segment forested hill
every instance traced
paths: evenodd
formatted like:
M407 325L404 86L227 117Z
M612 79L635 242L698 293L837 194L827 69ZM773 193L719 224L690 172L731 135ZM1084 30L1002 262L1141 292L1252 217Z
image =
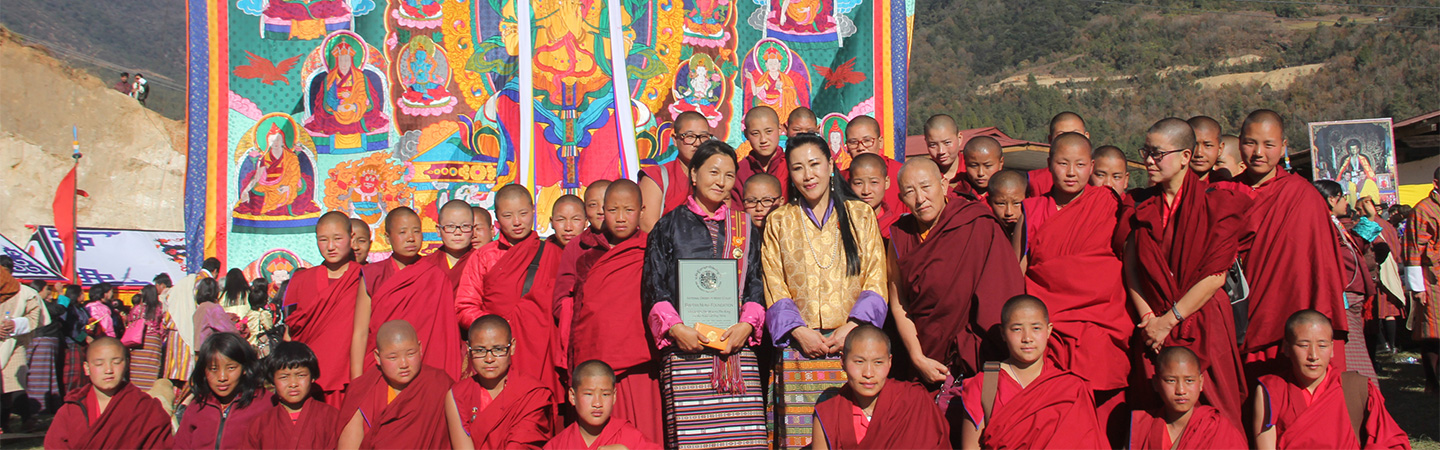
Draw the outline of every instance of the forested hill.
M1212 115L1231 128L1251 109L1267 106L1288 115L1287 132L1293 149L1309 146L1304 122L1389 116L1401 119L1440 107L1440 3L1426 0L1363 1L1411 6L1399 8L1336 6L1361 0L1312 0L1298 1L1220 0L917 0L915 39L911 57L909 133L919 134L928 115L943 112L955 115L965 128L996 125L1012 136L1043 142L1049 117L1058 112L1071 109L1085 116L1096 142L1114 144L1133 154L1147 125L1164 116Z

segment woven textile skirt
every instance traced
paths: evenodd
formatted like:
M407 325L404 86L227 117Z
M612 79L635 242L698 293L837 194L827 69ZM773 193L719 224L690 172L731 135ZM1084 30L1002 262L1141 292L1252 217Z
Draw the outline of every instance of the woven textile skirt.
M782 350L778 369L775 374L778 403L776 407L778 413L777 448L790 449L800 449L811 444L815 405L829 398L836 396L847 379L839 356L822 359L809 359L796 349L788 347Z
M666 449L721 449L764 448L768 446L767 419L758 360L752 350L746 349L731 358L737 358L744 389L744 393L724 393L717 390L711 378L716 366L716 358L710 354L668 354L665 358L660 376L666 434L665 445Z
M1378 376L1368 352L1368 347L1365 336L1364 302L1365 297L1360 294L1345 292L1345 296L1349 306L1345 313L1349 330L1348 339L1344 346L1344 355L1347 370L1354 371L1373 380L1377 380Z
M154 383L160 376L163 367L165 346L164 337L146 333L142 347L133 349L131 353L130 378L131 383L143 391L149 391Z
M61 344L61 337L37 337L32 340L27 349L28 369L26 389L27 396L45 406L47 395L63 396L64 392L63 385L59 378L64 356Z
M164 356L163 374L167 379L184 381L189 379L194 362L194 350L177 336L176 332L172 330L169 337L166 341Z
M82 369L82 365L85 359L87 344L83 343L76 343L72 341L65 344L65 359L62 371L62 381L66 387L65 391L68 392L87 387L90 383L89 379L84 373Z

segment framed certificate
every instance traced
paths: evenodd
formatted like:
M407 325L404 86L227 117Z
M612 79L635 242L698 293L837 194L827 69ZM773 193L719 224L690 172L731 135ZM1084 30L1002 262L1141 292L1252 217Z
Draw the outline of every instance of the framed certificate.
M738 259L682 259L678 261L679 293L679 312L681 319L687 326L695 327L698 322L725 330L739 321Z

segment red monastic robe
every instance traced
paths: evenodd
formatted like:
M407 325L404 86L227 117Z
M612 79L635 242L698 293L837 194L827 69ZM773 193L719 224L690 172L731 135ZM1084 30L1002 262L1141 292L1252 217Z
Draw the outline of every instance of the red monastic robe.
M891 239L893 225L905 214L904 205L900 206L901 210L887 203L882 202L881 208L875 211L879 229L883 239L887 240Z
M481 406L484 388L472 377L463 378L453 386L451 391L467 433L477 450L539 449L553 436L554 428L552 422L555 399L553 392L532 379L511 372L505 381L505 385L499 396L490 401L487 405Z
M1250 204L1249 198L1230 190L1212 189L1191 172L1186 171L1183 186L1173 205L1167 207L1160 186L1150 187L1140 194L1144 199L1136 206L1132 222L1141 287L1146 301L1157 316L1165 315L1196 283L1209 276L1224 273L1233 265L1242 240L1247 233L1244 215ZM1231 421L1239 424L1247 389L1235 337L1235 324L1229 296L1219 288L1199 311L1182 311L1186 318L1172 330L1164 345L1190 348L1198 356L1206 388L1202 394L1204 400L1221 411ZM1152 378L1155 370L1151 358L1137 353L1132 359L1137 368L1132 377L1133 394L1151 401L1149 406L1158 406L1157 399L1146 381ZM1137 346L1142 344L1144 330L1136 328ZM1166 208L1174 208L1167 220Z
M684 204L691 191L688 168L677 159L661 165L643 168L641 174L653 180L660 188L663 194L663 205L661 217L676 207Z
M1278 373L1289 366L1281 360L1278 349L1283 339L1285 321L1294 313L1306 309L1314 309L1329 317L1337 339L1344 339L1348 328L1344 310L1340 263L1339 235L1331 222L1328 206L1308 180L1278 168L1275 177L1254 189L1236 182L1216 183L1215 187L1236 190L1249 195L1254 201L1247 215L1249 229L1255 232L1253 242L1244 251L1243 271L1250 287L1248 325L1241 348L1248 376L1253 378L1266 373ZM1333 359L1332 366L1343 370L1345 360L1341 357ZM1342 343L1336 342L1336 355L1343 354Z
M1364 440L1356 437L1347 407L1339 370L1332 365L1324 380L1313 395L1295 383L1291 373L1269 374L1259 377L1259 386L1267 396L1267 426L1276 427L1278 449L1410 449L1411 445L1406 434L1395 422L1386 409L1383 395L1373 381L1367 381L1368 390L1363 423L1360 427Z
M82 389L72 391L56 414L44 438L44 449L169 449L174 445L170 417L155 398L151 397L129 383L124 383L103 411L98 413L98 418L91 420L92 408L96 407L93 399L94 389L88 385Z
M842 387L839 394L820 403L815 408L818 424L823 429L830 448L835 450L854 449L950 449L949 425L933 399L935 395L919 384L895 380L888 380L876 399L868 427L863 438L857 439L854 416L858 406L853 399L854 393L848 386Z
M567 244L561 254L560 261L556 269L555 282L552 291L552 310L557 326L557 345L553 347L552 357L559 373L565 373L570 367L583 361L569 361L574 311L574 298L577 292L578 264L581 255L585 253L586 245L581 242L596 242L596 236L601 234L588 227ZM568 381L562 375L561 384L568 386Z
M979 440L981 448L997 450L1010 449L1078 448L1083 449L1109 448L1096 417L1092 389L1081 377L1047 364L1040 376L1023 388L1008 372L1000 371L997 378L997 391L989 424L985 424ZM984 422L981 398L983 377L977 376L966 380L962 386L962 397L966 414L977 424Z
M561 388L552 356L552 346L557 338L557 331L552 313L553 285L563 249L558 244L532 236L510 247L498 261L483 275L480 310L486 313L493 313L505 318L510 325L516 344L512 357L511 373L534 379L553 392L559 392ZM523 291L525 278L532 262L540 248L544 248L529 291Z
M279 401L278 396L270 399L274 407L254 419L250 427L251 432L243 448L259 450L273 450L333 449L337 445L339 432L345 425L340 419L339 409L323 402L311 400L307 401L296 419L292 419L290 413Z
M982 360L998 358L1004 349L982 347L991 330L999 325L1001 308L1007 299L1025 292L1025 282L1011 245L988 207L981 203L952 195L926 237L922 242L920 225L913 215L904 216L894 225L891 239L899 265L901 287L909 299L906 311L917 327L921 346L926 356L959 371L957 377L978 373Z
M577 262L578 286L574 306L574 323L572 329L570 361L575 364L592 359L604 361L615 370L617 378L614 418L631 423L653 442L663 441L662 413L658 381L645 319L640 292L647 233L637 232L632 237L610 247L604 234L591 235L583 244L587 249Z
M1134 328L1126 311L1121 262L1113 251L1112 238L1116 225L1119 200L1109 188L1086 186L1082 193L1043 222L1027 220L1030 252L1025 292L1045 301L1056 333L1050 340L1050 351L1046 353L1062 367L1084 378L1097 391L1126 388L1129 371L1128 342ZM1055 202L1049 194L1024 200L1025 211L1055 211Z
M1035 197L1043 195L1049 192L1054 186L1054 179L1047 166L1041 168L1030 170L1027 174L1028 181L1026 193L1027 197Z
M769 166L760 164L753 151L744 158L739 161L736 178L731 197L732 205L743 205L744 185L747 180L757 174L767 173L777 178L781 184L780 197L782 202L787 197L789 170L783 149L777 149L772 156Z
M286 319L291 340L305 344L313 350L319 363L320 373L316 380L324 401L334 407L343 404L344 390L350 379L350 346L352 342L355 305L361 280L362 265L351 261L346 267L346 272L337 279L330 279L327 270L322 266L300 271L290 281L286 291L286 300L295 304L295 310Z
M1133 412L1130 431L1129 450L1241 450L1250 448L1248 441L1238 424L1216 409L1207 405L1195 405L1188 422L1180 436L1178 446L1174 441L1175 437L1169 435L1166 422L1160 412L1152 410L1138 410Z
M648 439L637 429L633 426L612 416L610 421L603 430L589 446L585 444L578 424L573 424L564 429L553 439L542 448L546 450L583 450L596 449L608 445L622 445L631 450L660 450L661 446Z
M375 335L381 325L390 320L406 320L415 329L423 347L424 364L440 369L451 378L458 377L467 358L463 351L458 329L453 322L454 290L449 288L449 281L444 270L434 265L433 261L422 258L400 270L391 258L365 267L366 286L371 297L371 318L365 354L364 368L374 366Z
M445 414L445 394L454 381L437 368L428 365L421 367L415 377L393 400L389 400L389 387L378 367L369 367L362 376L352 381L344 406L340 410L341 428L360 413L364 428L364 437L360 445L360 449L451 449Z
M438 249L423 258L430 260L436 267L441 269L446 275L451 287L452 291L457 290L459 286L469 260L468 256L473 253L468 246L466 252L452 266L443 248Z

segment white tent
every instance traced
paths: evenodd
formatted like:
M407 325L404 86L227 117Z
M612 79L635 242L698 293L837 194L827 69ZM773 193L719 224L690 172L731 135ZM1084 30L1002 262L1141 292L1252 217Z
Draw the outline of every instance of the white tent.
M87 286L103 282L121 286L138 286L151 283L153 277L161 273L167 273L176 278L184 275L185 245L184 233L180 231L161 231L91 228L79 228L76 235L77 265L76 269L80 284ZM53 226L39 226L25 246L25 252L38 258L56 273L64 266L64 250L58 233Z

